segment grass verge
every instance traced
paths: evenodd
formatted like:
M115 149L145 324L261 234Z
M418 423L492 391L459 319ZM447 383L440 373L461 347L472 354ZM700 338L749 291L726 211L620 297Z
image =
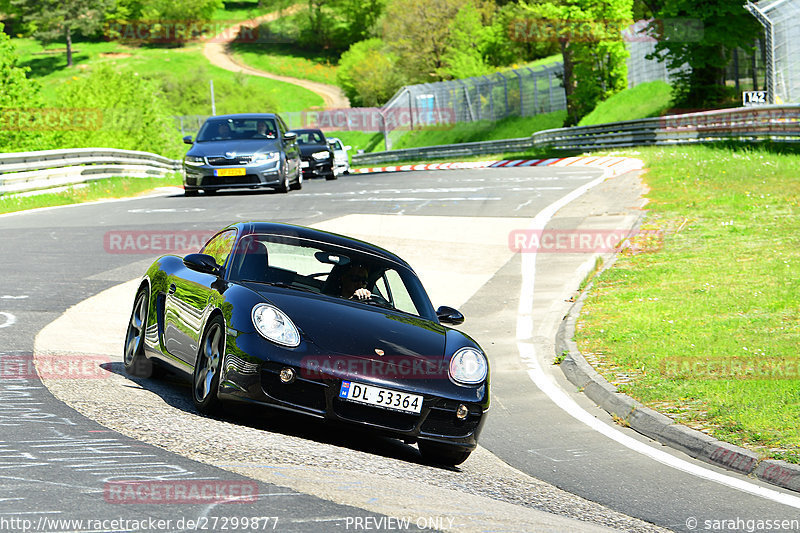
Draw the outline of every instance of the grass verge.
M604 377L641 402L685 424L732 443L749 447L764 456L800 463L800 295L800 219L800 158L792 149L721 145L672 148L646 148L636 153L649 169L644 179L650 188L647 219L643 228L661 232L660 247L638 247L620 255L614 266L597 277L581 314L576 335L579 346Z
M332 85L336 85L336 58L321 51L309 51L292 44L276 43L267 45L250 43L233 43L232 48L234 55L240 62L257 69L274 74L309 80Z
M136 196L160 187L182 187L182 180L180 174L176 174L163 178L140 178L118 177L88 182L83 186L74 187L55 193L43 193L29 196L9 195L0 195L0 213L6 213L40 208L83 203L109 198L119 198Z
M660 116L672 106L671 87L664 81L654 81L640 84L633 88L624 90L599 103L595 109L580 121L579 126L585 126Z

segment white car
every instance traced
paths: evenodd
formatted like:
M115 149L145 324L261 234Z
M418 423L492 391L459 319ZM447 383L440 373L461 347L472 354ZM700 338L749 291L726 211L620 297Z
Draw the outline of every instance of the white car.
M350 145L345 146L340 139L328 137L328 141L334 153L334 174L338 176L344 174L349 174L350 170L349 157L349 150L353 149Z

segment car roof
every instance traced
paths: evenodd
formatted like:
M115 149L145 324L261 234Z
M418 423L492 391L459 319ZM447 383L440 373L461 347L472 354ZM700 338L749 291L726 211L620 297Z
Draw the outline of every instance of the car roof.
M288 224L272 222L243 222L232 224L224 229L236 228L240 235L257 234L285 235L309 240L313 240L350 248L360 252L376 255L399 264L413 271L408 263L393 253L375 245L338 234L306 227Z
M307 129L291 129L290 131L298 133L319 133L324 135L324 133L319 129L309 129L305 128Z

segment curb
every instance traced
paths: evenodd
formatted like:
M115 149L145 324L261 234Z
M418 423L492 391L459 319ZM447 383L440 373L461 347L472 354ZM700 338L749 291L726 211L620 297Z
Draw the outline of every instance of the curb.
M579 156L563 158L501 160L470 162L456 162L374 167L367 167L352 169L350 173L358 173L363 174L414 171L470 169L483 168L509 168L539 166L555 166L562 167L569 166L578 167L601 168L605 170L607 176L618 175L629 171L643 168L642 160L626 157L613 157Z
M770 484L800 492L800 465L770 459L760 460L758 454L744 448L718 440L706 434L683 425L660 413L643 405L634 399L622 393L598 373L586 360L574 341L577 317L593 284L591 282L572 306L559 327L555 340L555 356L567 354L560 366L567 379L585 393L588 397L612 416L621 420L635 431L672 448L676 449L704 462L735 472L753 477Z

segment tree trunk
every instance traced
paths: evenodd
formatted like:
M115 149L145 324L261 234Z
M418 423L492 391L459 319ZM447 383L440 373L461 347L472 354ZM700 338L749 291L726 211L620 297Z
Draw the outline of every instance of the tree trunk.
M567 104L567 118L565 126L576 125L579 119L578 115L578 111L573 95L574 94L575 82L573 72L573 52L568 39L561 38L560 42L563 64L563 82Z
M71 30L68 25L65 30L66 36L66 45L67 63L67 67L73 67L72 51Z

